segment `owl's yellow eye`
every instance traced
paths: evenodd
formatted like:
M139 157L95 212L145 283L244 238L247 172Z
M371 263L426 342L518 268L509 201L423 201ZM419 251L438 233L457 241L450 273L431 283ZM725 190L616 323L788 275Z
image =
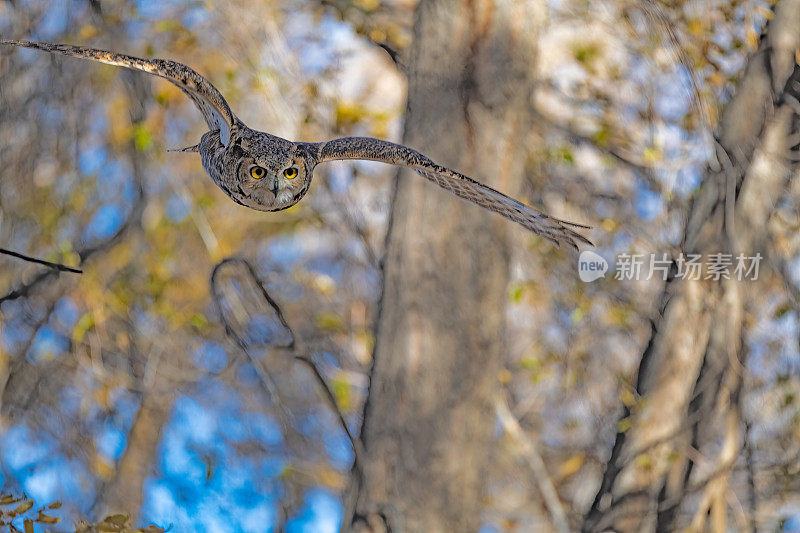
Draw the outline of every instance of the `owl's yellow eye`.
M259 179L263 178L266 174L266 170L263 168L259 166L254 166L250 169L250 173L253 178L258 179Z
M285 169L283 173L286 178L291 180L298 176L298 169L294 167L290 167L290 168Z

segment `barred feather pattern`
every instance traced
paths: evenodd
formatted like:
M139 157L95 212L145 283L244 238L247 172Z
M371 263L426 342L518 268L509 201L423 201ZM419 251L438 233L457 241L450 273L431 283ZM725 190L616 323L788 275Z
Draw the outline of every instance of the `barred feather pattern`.
M202 113L209 128L198 144L181 151L199 153L204 167L211 178L228 196L241 205L263 211L277 211L288 208L301 200L309 189L315 166L325 161L347 159L370 160L411 168L430 181L459 197L517 223L557 245L565 244L577 249L579 244L592 243L574 230L588 227L551 217L462 174L438 165L422 154L405 146L369 137L348 137L320 143L294 142L249 128L234 115L221 93L204 77L186 65L170 60L141 58L92 48L50 43L10 40L0 40L0 44L19 46L91 60L140 71L166 79L175 85L191 99Z
M353 159L370 160L401 166L409 167L431 182L461 198L513 221L558 246L564 244L577 249L579 244L592 244L588 239L575 231L575 229L588 229L588 226L565 221L542 213L504 194L469 177L434 163L431 159L410 148L383 140L365 137L350 137L319 144L317 161Z
M70 56L141 71L161 77L171 82L190 98L203 115L204 119L210 130L221 130L223 144L227 144L231 130L235 127L237 120L223 96L207 79L186 65L175 61L160 59L147 59L86 47L38 42L10 40L0 40L0 44L20 46Z
M515 222L556 245L566 244L573 248L578 249L578 243L592 245L589 240L570 228L589 229L587 226L558 219L540 212L496 190L459 173L437 165L430 167L411 167L419 174L440 187L466 200Z

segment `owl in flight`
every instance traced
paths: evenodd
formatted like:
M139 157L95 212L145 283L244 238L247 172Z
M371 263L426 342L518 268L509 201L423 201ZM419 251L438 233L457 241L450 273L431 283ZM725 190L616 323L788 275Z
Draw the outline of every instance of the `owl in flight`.
M189 67L175 61L159 59L145 59L84 47L28 41L0 40L0 44L20 46L87 59L146 72L166 79L176 86L193 101L203 115L210 131L205 133L198 144L183 150L199 152L203 166L215 183L238 204L262 211L279 211L298 203L309 189L315 165L332 160L371 160L410 168L440 187L517 223L557 245L565 243L577 249L577 243L592 244L573 229L588 227L550 217L464 175L438 165L427 157L410 148L375 138L351 137L317 143L293 142L249 128L233 113L223 96L207 79Z

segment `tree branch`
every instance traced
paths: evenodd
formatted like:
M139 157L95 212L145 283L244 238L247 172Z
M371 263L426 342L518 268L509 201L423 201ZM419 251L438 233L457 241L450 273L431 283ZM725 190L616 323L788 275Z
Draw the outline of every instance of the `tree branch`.
M0 254L3 254L33 263L40 264L62 272L68 272L82 274L83 270L71 267L58 263L51 262L40 259L9 250L0 248Z
M309 368L323 395L327 404L336 416L352 447L354 455L354 466L360 473L361 469L360 457L361 453L361 443L351 432L331 390L317 366L297 341L297 337L285 318L281 308L270 295L251 264L245 259L237 257L229 257L217 263L212 271L210 282L212 295L228 335L235 343L250 359L265 386L277 404L281 405L280 397L273 379L259 361L251 354L249 342L238 333L225 312L222 303L224 297L219 286L218 276L222 268L226 265L237 263L243 266L247 274L259 289L260 295L268 305L290 336L291 341L282 345L275 344L270 347L286 348L294 359Z
M570 531L566 515L555 487L547 471L544 461L538 451L534 442L525 434L518 421L511 412L506 401L498 395L495 399L495 412L505 432L511 436L519 445L523 456L533 472L534 478L550 513L556 530L560 533L566 533Z

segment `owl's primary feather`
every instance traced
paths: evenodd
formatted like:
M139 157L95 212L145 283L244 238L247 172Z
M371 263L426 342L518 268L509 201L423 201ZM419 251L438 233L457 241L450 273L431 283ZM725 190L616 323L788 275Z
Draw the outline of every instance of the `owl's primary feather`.
M189 96L202 113L210 131L203 135L199 144L186 150L199 152L204 168L219 187L237 203L261 211L276 211L288 208L298 202L308 191L315 166L324 161L349 159L372 160L411 168L430 181L460 197L517 223L557 245L564 243L577 249L578 243L592 244L572 228L585 229L588 227L553 218L464 175L438 165L427 157L410 148L378 139L362 137L343 138L321 143L293 142L248 128L232 111L221 93L204 77L186 65L170 60L141 58L85 47L26 41L0 40L0 44L25 47L87 59L146 72L168 80Z
M565 242L577 248L575 241L591 245L590 241L570 228L588 229L588 227L551 217L472 179L467 176L438 165L422 154L405 146L377 139L365 137L349 137L318 144L318 162L348 159L371 160L409 167L430 181L460 197L514 221L557 245L561 242Z
M173 83L192 100L202 113L209 129L223 131L223 137L227 138L231 130L236 124L237 120L223 96L207 79L186 65L171 60L157 59L149 60L102 50L68 45L26 41L0 40L0 44L4 44L30 48L96 61L107 64L141 71L161 77Z

